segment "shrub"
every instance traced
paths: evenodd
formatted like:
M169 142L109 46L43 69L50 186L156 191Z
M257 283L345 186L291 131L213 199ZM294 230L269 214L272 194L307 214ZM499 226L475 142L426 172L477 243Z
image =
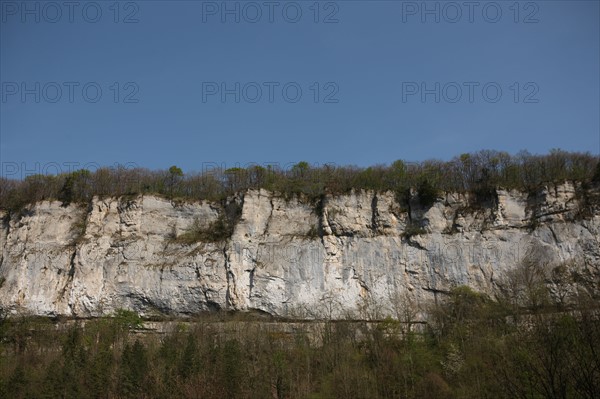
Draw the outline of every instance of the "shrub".
M124 309L117 309L114 314L114 319L119 327L126 329L135 329L143 327L143 320L136 312Z
M418 184L417 189L419 201L422 206L426 208L430 208L435 202L438 196L438 190L427 178L423 178Z
M419 235L426 234L427 230L417 222L413 221L410 221L406 226L403 235L408 238L409 238L415 235Z
M194 220L191 229L177 237L175 237L175 241L180 243L189 245L199 242L219 242L230 238L234 231L235 225L241 216L241 207L234 200L224 206L224 208L216 220L210 223L208 227L203 227L198 219Z

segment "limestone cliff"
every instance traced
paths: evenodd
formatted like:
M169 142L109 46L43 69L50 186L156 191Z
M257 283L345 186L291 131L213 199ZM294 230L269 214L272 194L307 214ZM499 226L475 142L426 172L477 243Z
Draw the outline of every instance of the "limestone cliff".
M326 196L317 203L298 198L286 199L264 190L249 191L229 200L242 208L230 239L216 242L186 242L176 239L197 228L207 229L222 216L223 206L207 202L179 203L156 197L94 199L88 207L76 205L63 206L58 202L41 202L27 208L19 215L0 215L4 220L0 233L0 307L3 312L84 317L109 314L122 307L145 315L160 314L190 315L209 310L258 310L281 316L308 318L328 317L341 318L381 317L396 314L403 305L424 303L455 286L463 284L492 295L504 288L506 274L532 253L544 268L568 263L573 278L569 290L584 289L598 294L600 287L600 212L584 204L579 191L571 182L556 186L549 186L534 195L498 190L492 202L474 206L466 195L448 194L429 208L422 208L414 198L401 208L392 193L356 192L346 195Z

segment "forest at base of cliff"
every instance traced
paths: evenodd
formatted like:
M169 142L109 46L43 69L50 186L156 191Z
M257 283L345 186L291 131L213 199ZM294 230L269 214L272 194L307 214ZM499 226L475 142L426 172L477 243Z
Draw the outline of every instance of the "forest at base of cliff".
M376 322L330 321L296 323L290 330L284 321L272 322L253 319L243 314L214 314L185 322L174 322L169 330L159 332L144 328L144 321L133 312L120 311L112 317L81 321L59 321L41 318L17 317L0 321L0 397L15 398L312 398L592 398L600 391L600 318L597 299L581 296L576 308L567 309L543 300L548 293L538 285L527 292L528 306L517 306L506 301L493 300L466 287L457 287L441 302L429 308L430 320L418 328L410 323L410 310L404 319L387 319Z

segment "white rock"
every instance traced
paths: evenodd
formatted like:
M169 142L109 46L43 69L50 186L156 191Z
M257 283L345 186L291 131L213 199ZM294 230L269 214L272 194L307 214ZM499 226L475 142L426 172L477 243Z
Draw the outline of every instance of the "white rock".
M33 206L20 218L15 216L0 229L0 307L4 312L45 315L94 316L109 314L120 308L130 309L145 315L156 313L187 315L218 309L246 310L255 309L282 316L313 318L326 317L365 317L365 303L373 316L393 315L403 301L419 304L429 301L438 293L465 284L476 290L494 294L505 275L535 248L549 265L575 261L582 265L582 279L597 289L600 273L600 215L584 221L574 218L578 205L573 184L565 184L555 187L547 187L533 199L515 191L499 190L497 209L473 209L464 195L449 194L429 208L404 211L396 204L393 193L355 191L347 195L325 196L321 215L316 215L318 206L296 199L287 200L264 190L251 190L244 194L242 213L231 238L225 242L185 245L172 240L197 224L205 228L218 218L218 206L207 202L174 204L162 198L145 196L127 200L94 198L89 210L73 205L63 208L59 202L41 202ZM416 223L426 228L418 234L405 235L408 223ZM534 215L540 223L532 230Z

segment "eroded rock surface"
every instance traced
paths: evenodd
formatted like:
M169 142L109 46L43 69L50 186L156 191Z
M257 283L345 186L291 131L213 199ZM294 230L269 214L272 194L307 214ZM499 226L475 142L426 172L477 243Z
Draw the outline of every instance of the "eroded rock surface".
M600 216L596 210L582 217L582 202L573 183L547 187L534 196L514 191L499 190L493 203L474 207L467 196L449 193L428 209L411 200L407 210L396 202L393 194L358 191L345 195L327 196L318 204L298 199L285 199L264 190L248 191L236 199L243 208L230 239L217 242L183 242L177 238L197 228L206 229L224 213L221 206L207 202L178 203L152 196L123 199L94 199L88 208L72 205L64 207L58 202L40 202L18 216L1 215L0 306L4 312L83 317L105 315L123 307L145 315L160 314L188 315L219 309L264 311L274 315L303 318L362 318L395 315L407 304L424 303L460 284L492 295L502 289L507 274L533 252L545 268L567 264L578 277L571 289L597 290L600 279Z

